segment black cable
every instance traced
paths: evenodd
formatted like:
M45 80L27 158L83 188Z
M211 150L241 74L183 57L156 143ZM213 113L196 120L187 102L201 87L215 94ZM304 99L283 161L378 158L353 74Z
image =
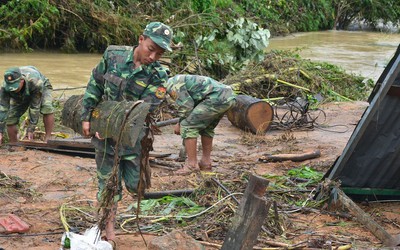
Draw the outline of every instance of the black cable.
M17 234L11 234L1 235L0 233L0 238L5 238L22 237L33 237L45 235L49 235L62 234L65 232L63 231L61 232L46 232L42 233L28 234L19 234L21 233Z

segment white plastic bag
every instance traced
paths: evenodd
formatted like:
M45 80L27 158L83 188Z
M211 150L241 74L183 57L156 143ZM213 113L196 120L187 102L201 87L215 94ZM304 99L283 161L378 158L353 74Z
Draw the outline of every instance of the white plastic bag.
M101 240L100 239L100 231L96 225L91 228L86 230L84 234L85 235L82 235L70 232L66 232L66 237L70 238L70 249L73 250L113 250L112 246L109 242Z

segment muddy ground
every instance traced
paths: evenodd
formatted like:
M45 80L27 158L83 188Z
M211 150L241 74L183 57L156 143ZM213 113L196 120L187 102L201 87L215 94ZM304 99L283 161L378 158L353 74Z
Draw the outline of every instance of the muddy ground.
M93 158L66 155L52 152L14 147L10 149L4 146L0 150L0 170L2 174L0 181L0 212L2 216L11 213L16 214L31 226L29 232L22 234L0 234L0 247L7 250L22 249L59 249L64 228L62 218L66 219L70 226L89 225L93 221L96 192L97 188L95 174L96 166ZM288 170L301 166L309 166L321 172L326 172L341 153L368 103L362 102L332 103L321 106L327 116L326 120L312 130L287 132L280 130L270 130L264 135L257 136L246 133L235 127L224 117L217 128L212 155L214 168L213 174L180 176L168 169L157 167L152 167L152 188L148 191L157 191L195 188L211 176L223 182L225 178L240 178L244 174L252 173L260 176L273 175L284 175ZM349 213L340 207L334 213L344 213L350 216L336 216L317 209L306 212L301 211L285 214L286 222L282 233L269 239L272 242L292 245L315 241L320 241L319 248L330 249L328 245L341 246L351 244L353 249L380 248L382 243ZM400 233L400 202L359 204L362 209L369 214L389 233L394 235ZM178 154L181 147L180 137L173 134L173 126L162 127L162 134L156 136L153 154L170 153L172 158ZM301 153L310 150L320 150L322 156L301 162L291 162L263 163L257 160L265 154L290 153ZM118 227L117 243L120 250L129 249L146 249L146 245L141 236L133 229L129 232ZM209 242L207 249L216 249L224 242L222 237L199 237L191 231L186 232L195 238ZM60 217L60 207L87 207L94 208L83 213L77 212L75 218L69 214ZM136 200L125 193L123 200L118 209L118 214L125 214L129 206ZM167 234L168 229L154 233L143 233L144 239L148 242L159 235ZM272 246L260 241L257 246Z

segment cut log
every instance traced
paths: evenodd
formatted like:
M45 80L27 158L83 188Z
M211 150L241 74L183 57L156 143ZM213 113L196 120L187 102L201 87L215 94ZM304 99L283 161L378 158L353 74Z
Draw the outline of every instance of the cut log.
M249 131L254 134L263 134L267 132L270 126L273 119L273 110L270 104L260 99L245 95L239 95L236 97L237 103L227 112L227 116L230 122L235 126L245 131Z
M234 217L230 229L225 238L222 248L222 250L242 250L253 249L253 247L257 241L257 238L266 217L267 217L269 209L271 203L266 201L264 197L269 182L265 179L257 176L251 175L246 189L237 212Z
M121 132L121 144L127 146L134 146L140 133L142 130L151 105L143 102L133 102L123 101L119 102L115 101L103 101L98 104L92 113L90 131L91 135L95 135L95 132L99 132L100 136L104 138L111 138L117 141ZM82 124L81 120L83 95L77 96L76 95L69 98L64 105L62 113L62 124L72 129L77 133L82 133Z

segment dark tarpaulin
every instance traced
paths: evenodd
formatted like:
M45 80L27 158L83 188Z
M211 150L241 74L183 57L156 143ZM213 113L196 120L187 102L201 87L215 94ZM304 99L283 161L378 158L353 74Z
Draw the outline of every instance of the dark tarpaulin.
M368 100L370 104L362 116L347 144L342 154L337 160L325 176L332 180L341 180L341 188L360 189L370 190L372 194L377 194L377 190L391 190L400 195L400 44L395 54L387 66L378 80Z

